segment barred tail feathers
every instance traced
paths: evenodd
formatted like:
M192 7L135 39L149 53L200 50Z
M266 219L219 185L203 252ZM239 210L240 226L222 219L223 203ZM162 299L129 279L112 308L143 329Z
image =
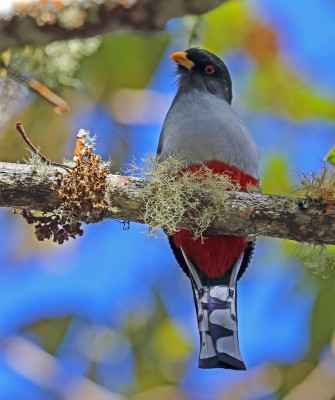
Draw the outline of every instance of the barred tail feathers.
M245 370L246 368L241 355L238 340L236 302L236 294L237 278L243 256L239 258L232 269L230 280L228 285L211 285L211 279L205 286L201 281L196 269L181 247L181 250L189 269L193 289L196 301L198 322L201 346L199 358L199 368L222 368L240 370Z

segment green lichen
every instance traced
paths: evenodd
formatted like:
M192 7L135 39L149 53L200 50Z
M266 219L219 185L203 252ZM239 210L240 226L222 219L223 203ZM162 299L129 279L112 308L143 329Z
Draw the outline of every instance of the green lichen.
M41 159L40 154L32 151L33 150L28 149L28 156L24 159L25 163L33 166L34 172L34 176L37 183L41 183L49 179L48 176L49 178L50 171L49 164Z
M318 275L324 278L328 278L334 269L335 267L335 246L310 245L304 244L300 244L297 249L297 255L300 259L306 268L310 270L313 274Z
M149 227L152 234L156 232L159 228L163 228L170 235L178 230L186 214L191 221L192 230L195 238L201 236L216 216L221 215L227 196L227 191L239 190L237 185L233 183L228 175L220 174L215 174L205 165L200 166L196 172L186 170L182 157L177 154L161 162L156 157L149 157L143 160L141 165L132 165L130 171L133 176L138 175L147 179L139 195L144 199L145 207L143 214L143 220Z
M283 200L285 207L289 213L294 214L300 209L299 205L297 201L294 197L288 197L287 199L283 199Z

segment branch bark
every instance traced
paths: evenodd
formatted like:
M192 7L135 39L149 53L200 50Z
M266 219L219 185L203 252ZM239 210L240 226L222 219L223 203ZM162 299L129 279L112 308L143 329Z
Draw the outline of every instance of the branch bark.
M255 234L317 244L335 244L335 215L334 210L329 211L329 205L318 202L307 203L306 199L271 195L237 192L239 193L228 193L228 197L223 214L220 218L215 218L205 233L214 235L225 234L234 234L238 235ZM0 207L15 207L45 211L52 211L61 205L61 200L57 190L54 172L61 169L54 167L45 167L45 177L41 180L41 175L32 165L5 163L0 163ZM145 180L115 175L109 175L111 190L109 195L112 204L119 208L117 212L106 211L105 217L120 220L126 220L143 223L142 213L145 206L144 201L138 194L145 183ZM186 215L181 222L180 227L191 228L190 219ZM206 192L201 194L201 202L205 204L206 200Z
M67 40L77 38L85 38L116 31L126 30L146 33L157 32L163 30L167 20L189 14L200 15L218 6L227 0L188 1L141 0L133 1L117 0L112 2L108 1L101 4L90 3L79 6L70 5L66 8L71 10L74 20L80 21L80 26L67 26L58 16L65 14L66 9L54 13L50 12L50 6L44 11L47 16L43 16L43 9L40 4L38 10L34 10L33 17L29 15L21 16L14 16L9 20L0 20L0 50L27 45L42 45L59 40Z

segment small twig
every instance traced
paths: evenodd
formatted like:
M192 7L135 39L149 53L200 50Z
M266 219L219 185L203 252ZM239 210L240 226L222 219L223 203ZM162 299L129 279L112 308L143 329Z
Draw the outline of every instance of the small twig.
M48 159L44 156L41 153L32 143L28 137L21 122L17 122L16 127L17 131L19 132L23 139L34 153L35 154L44 162L50 165L63 168L69 170L67 171L71 171L73 168L69 166L67 166L63 164L54 162Z
M51 164L51 161L49 160L41 154L39 150L34 146L28 137L26 133L22 124L23 123L18 122L16 125L16 128L17 130L21 135L24 140L35 154L37 154L42 160L43 161L49 164Z
M60 114L65 114L69 112L69 107L66 101L59 96L43 84L40 82L32 78L27 78L18 72L12 69L7 66L2 62L1 67L6 69L11 76L19 81L28 87L28 89L34 92L42 98L47 101L55 107L54 109L55 113Z

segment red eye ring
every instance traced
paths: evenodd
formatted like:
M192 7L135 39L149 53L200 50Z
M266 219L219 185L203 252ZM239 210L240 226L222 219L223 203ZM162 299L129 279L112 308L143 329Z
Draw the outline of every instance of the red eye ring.
M215 73L215 69L213 65L207 65L204 69L205 73L209 75L213 75Z

